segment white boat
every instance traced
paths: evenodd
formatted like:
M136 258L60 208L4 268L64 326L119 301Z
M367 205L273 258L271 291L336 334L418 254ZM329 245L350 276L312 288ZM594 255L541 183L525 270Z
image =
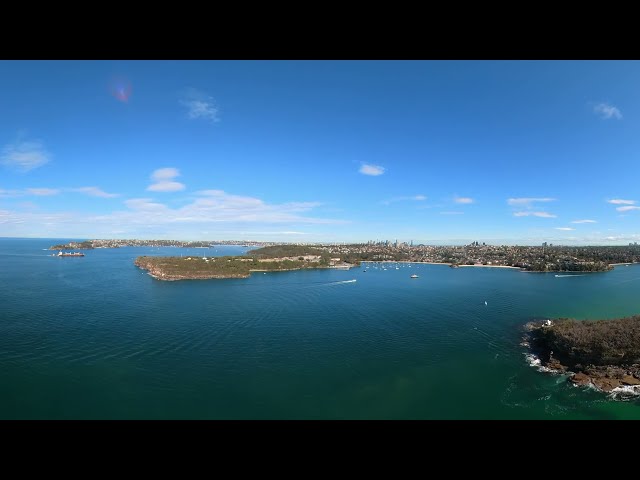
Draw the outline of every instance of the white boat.
M419 276L415 274L414 274L409 277L413 279L415 278L419 278Z

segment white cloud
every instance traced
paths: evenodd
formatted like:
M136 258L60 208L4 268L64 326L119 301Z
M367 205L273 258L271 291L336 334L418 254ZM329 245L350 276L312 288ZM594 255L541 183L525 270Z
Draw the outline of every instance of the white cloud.
M598 223L594 220L586 219L582 220L576 220L571 222L571 223L576 224L593 223Z
M634 210L640 210L640 206L623 206L621 207L617 207L616 210L622 212Z
M610 104L602 102L594 106L594 112L599 115L603 119L609 119L614 118L619 120L622 119L622 114L618 108Z
M513 215L517 217L532 216L540 217L545 218L555 218L558 216L556 215L542 211L520 211L518 212L514 212Z
M419 194L420 195L395 197L381 202L382 204L389 205L389 204L401 201L424 201L428 198L426 196Z
M131 209L138 211L151 211L168 210L168 207L166 205L152 202L152 200L148 198L135 198L133 199L129 199L124 201L125 205Z
M150 177L156 182L147 187L147 191L164 192L171 192L180 191L185 189L185 185L179 182L173 181L174 177L180 176L179 170L175 168L163 168L155 170Z
M377 176L381 175L385 172L385 168L381 166L375 165L366 164L362 164L359 170L360 173L366 175L373 176Z
M173 208L149 198L134 198L123 201L128 209L105 215L91 217L91 221L103 225L123 227L148 228L154 231L164 231L174 224L176 229L181 226L201 229L210 226L222 223L235 224L294 224L334 224L347 222L339 220L309 217L304 214L321 204L317 202L294 202L279 204L269 204L258 198L229 194L221 190L206 190L197 192L198 196L192 203L179 208ZM293 233L297 230L286 230Z
M248 235L254 236L255 235L309 235L309 232L291 231L234 231L232 232L224 232L227 233L238 234L244 237Z
M47 196L56 195L60 193L60 189L44 188L27 188L26 191L29 194L39 196Z
M219 121L219 110L216 106L213 98L205 93L192 88L186 91L183 98L180 103L187 108L187 116L191 119L202 119L217 122Z
M469 197L455 197L454 200L455 203L462 204L470 204L474 203L474 199Z
M506 201L510 206L531 207L531 204L537 202L549 202L554 201L557 199L547 197L537 198L533 198L527 197L525 198L510 198Z
M70 190L72 191L82 193L92 196L104 198L111 198L118 197L119 194L108 193L104 191L98 187L92 186L84 187L74 188Z
M574 231L575 229L576 228L566 227L557 227L554 229L564 231Z
M555 201L555 198L547 197L524 197L520 198L511 198L507 199L507 203L511 206L520 208L524 208L527 210L514 212L513 215L517 217L532 216L548 218L555 218L557 215L542 211L533 211L534 206L533 204L540 202L548 202Z
M0 198L4 198L11 197L20 196L21 194L20 192L16 190L12 190L0 189Z
M164 168L158 169L153 172L151 176L152 179L158 182L169 180L181 175L178 169L169 167L170 168Z
M439 213L443 215L461 215L465 213L461 211L443 211Z
M0 163L8 167L21 172L27 172L43 165L50 161L50 154L47 152L39 141L19 141L5 146L0 157Z
M632 205L637 203L638 202L634 200L616 199L610 199L612 200L607 200L608 203L619 205Z

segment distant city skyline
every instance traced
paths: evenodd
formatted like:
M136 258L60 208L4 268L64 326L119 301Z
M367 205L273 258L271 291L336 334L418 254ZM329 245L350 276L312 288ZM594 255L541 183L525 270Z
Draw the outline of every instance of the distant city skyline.
M0 237L96 238L363 243L375 239L430 245L499 244L626 245L640 240L640 194L637 189L640 142L640 100L636 94L640 63L631 61L0 61Z

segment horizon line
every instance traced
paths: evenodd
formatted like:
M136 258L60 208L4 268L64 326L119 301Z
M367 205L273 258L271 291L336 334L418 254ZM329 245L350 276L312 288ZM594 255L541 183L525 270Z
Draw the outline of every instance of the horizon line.
M209 240L197 239L157 238L137 238L133 237L119 238L57 237L26 237L0 236L0 239L43 240L91 241L90 240L148 241L159 240L164 241L187 242L209 242L214 245L217 242L260 243L287 244L322 245L365 245L373 240L361 241L317 241L311 242L289 241L258 240L244 239L219 239ZM545 241L537 244L525 243L517 243L481 242L474 240L467 243L428 243L422 242L414 243L413 247L422 246L439 246L443 247L448 246L465 246L477 242L486 244L483 246L512 246L535 247L545 246L549 247L558 246L575 247L573 246L588 247L629 246L636 242L612 243L555 243ZM453 241L468 242L464 239L457 239ZM401 243L411 247L407 241L400 242ZM389 247L396 243L389 240ZM377 241L385 243L387 240ZM547 245L542 245L542 243L547 243Z

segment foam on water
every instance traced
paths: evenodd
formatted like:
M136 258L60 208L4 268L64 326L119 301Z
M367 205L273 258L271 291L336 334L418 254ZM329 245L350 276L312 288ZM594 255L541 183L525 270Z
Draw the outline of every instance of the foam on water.
M610 392L609 397L618 400L622 400L629 399L635 397L640 396L640 385L627 385L623 386L617 387Z
M532 367L536 367L539 372L549 373L556 374L561 374L562 372L552 368L547 367L542 365L540 358L535 355L531 353L526 353L524 354L528 364Z

